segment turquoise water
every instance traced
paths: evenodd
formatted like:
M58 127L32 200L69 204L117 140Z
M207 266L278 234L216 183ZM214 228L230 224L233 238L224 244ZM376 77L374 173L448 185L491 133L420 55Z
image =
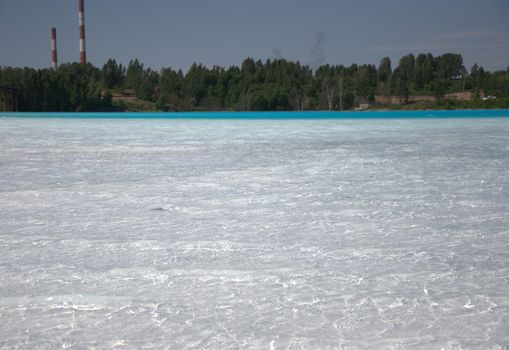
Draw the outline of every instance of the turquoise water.
M130 113L58 113L54 112L36 113L31 112L15 113L10 112L6 113L0 113L0 117L43 118L85 118L140 119L405 119L428 118L498 118L509 117L509 110L425 110L423 111L376 111L354 112L330 112L324 111L318 112L314 111L304 112L172 112L168 113L160 112L138 113L140 112Z

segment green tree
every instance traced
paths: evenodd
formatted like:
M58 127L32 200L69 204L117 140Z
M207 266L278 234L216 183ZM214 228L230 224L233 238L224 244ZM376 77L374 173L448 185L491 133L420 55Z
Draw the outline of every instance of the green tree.
M378 81L386 83L390 80L392 73L391 60L389 57L385 57L380 61L378 69Z
M117 64L116 60L110 58L103 66L101 71L102 79L106 87L111 89L122 86L124 83L125 73L125 69L121 64Z
M400 59L398 67L399 71L399 74L400 78L404 80L405 82L410 83L412 79L414 74L415 64L415 57L413 54L409 54L405 56L404 56Z
M130 88L136 90L138 89L141 83L142 78L144 69L142 63L141 65L137 58L136 60L131 60L128 65L125 80L125 88Z
M457 54L448 53L436 58L437 73L440 79L452 79L461 77L462 73L465 69L463 65L463 59L461 55Z

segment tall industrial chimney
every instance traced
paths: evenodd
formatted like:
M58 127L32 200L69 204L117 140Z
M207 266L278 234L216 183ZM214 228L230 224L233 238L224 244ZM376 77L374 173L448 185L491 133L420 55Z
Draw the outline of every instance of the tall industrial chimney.
M57 56L57 52L56 33L56 28L51 28L51 65L54 70L56 70L58 65Z
M86 61L86 54L85 33L85 27L84 6L84 0L78 0L79 8L79 14L78 12L79 19L79 23L80 39L79 43L80 47L80 63L85 65Z

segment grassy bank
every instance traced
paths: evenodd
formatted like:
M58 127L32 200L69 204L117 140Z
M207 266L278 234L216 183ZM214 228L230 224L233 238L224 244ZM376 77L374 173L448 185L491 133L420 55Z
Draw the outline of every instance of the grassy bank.
M483 100L463 101L448 100L426 101L403 105L394 105L383 107L383 109L396 110L444 110L465 109L509 109L509 98L497 98L499 99L482 101Z

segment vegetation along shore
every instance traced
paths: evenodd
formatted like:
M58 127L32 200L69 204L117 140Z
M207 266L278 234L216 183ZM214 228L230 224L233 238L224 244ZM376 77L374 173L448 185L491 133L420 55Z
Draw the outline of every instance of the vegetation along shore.
M227 68L215 66L210 68L194 63L185 74L182 70L163 68L159 71L147 68L137 60L131 60L126 68L110 58L101 68L88 64L63 64L57 70L45 69L0 67L0 88L15 89L17 95L16 110L21 111L171 111L209 111L220 110L243 111L331 110L396 109L426 109L509 108L509 69L491 72L485 70L476 64L468 70L464 66L462 56L458 54L449 53L434 57L430 54L408 55L402 57L394 68L390 58L386 57L381 60L378 66L369 64L345 66L341 65L322 65L313 71L309 66L283 59L261 61L248 58L243 61L240 67L234 66Z

